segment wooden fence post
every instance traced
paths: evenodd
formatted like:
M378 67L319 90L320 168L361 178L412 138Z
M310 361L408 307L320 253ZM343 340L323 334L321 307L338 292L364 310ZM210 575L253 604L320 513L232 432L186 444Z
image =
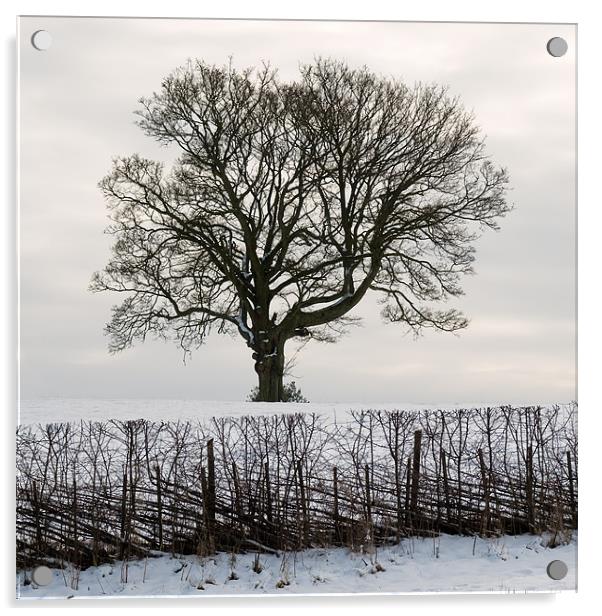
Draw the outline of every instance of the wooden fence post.
M207 478L206 482L207 486L206 498L207 524L207 531L209 543L209 552L214 553L216 546L215 526L216 516L216 490L215 471L214 442L211 438L207 443Z
M533 470L533 452L532 447L530 444L527 448L526 467L526 484L525 488L526 496L526 500L527 518L530 532L535 532L535 518L533 494L533 485L534 481Z
M71 562L76 566L79 564L78 559L79 548L78 529L78 512L77 489L76 479L74 475L72 483L73 494L72 511L73 546L72 551L72 555Z
M207 467L207 477L208 499L208 506L209 522L213 530L215 525L216 513L216 488L215 469L214 446L214 442L211 438L207 443L207 454L208 458Z
M409 455L407 462L406 484L405 497L405 521L407 527L411 524L410 499L411 488L412 466L412 459Z
M401 473L399 457L397 454L393 459L395 466L394 470L395 484L396 508L396 541L399 541L401 537L401 531L403 523L402 514L402 493L400 472Z
M338 489L338 473L337 468L335 465L333 468L333 487L334 507L333 514L334 522L335 540L339 545L341 542L341 536L340 527L339 512Z
M412 466L411 504L410 502L410 507L414 521L415 523L417 517L418 509L419 486L420 476L421 448L422 430L416 430L414 433L414 442Z
M487 535L490 527L490 488L482 449L478 448L478 454L479 464L481 473L481 477L485 507L483 514L481 528L482 526L482 534Z
M242 496L241 492L239 476L237 467L235 462L233 459L232 464L232 469L234 488L234 492L235 506L234 511L235 519L237 519L238 525L238 529L242 534L243 527L242 504Z
M163 519L162 515L163 511L162 506L162 482L160 466L158 464L155 468L157 486L156 493L157 502L158 532L158 547L159 551L163 551Z
M570 451L567 450L566 454L567 462L567 468L569 484L569 493L571 512L571 520L573 528L577 528L577 511L573 480L572 461Z
M122 484L121 513L120 522L120 560L123 560L126 552L126 532L127 510L127 490L128 484L127 471L124 469Z
M40 500L37 488L37 482L34 480L32 483L32 497L33 511L35 522L36 546L36 552L40 553L42 550L42 532L40 514Z
M365 473L366 503L366 509L367 523L370 530L370 534L372 534L371 530L372 526L372 498L371 493L370 472L370 468L369 464L365 464L365 468L364 469Z
M445 498L446 512L447 523L450 524L451 522L451 509L450 496L447 463L445 451L441 447L440 453L441 465L442 469L443 481L444 494Z

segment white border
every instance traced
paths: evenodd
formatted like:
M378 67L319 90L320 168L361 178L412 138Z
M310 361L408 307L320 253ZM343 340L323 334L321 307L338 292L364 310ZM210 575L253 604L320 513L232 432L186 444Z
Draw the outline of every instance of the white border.
M503 3L467 0L429 0L428 2L387 2L386 0L327 2L323 0L304 0L302 3L231 0L227 3L178 1L137 3L131 0L105 0L104 2L51 1L54 2L5 0L0 7L2 12L4 71L2 104L4 113L3 186L6 193L2 210L2 295L0 391L4 393L5 445L2 459L5 496L1 512L6 541L1 576L6 606L14 606L14 548L11 546L14 531L14 418L16 401L15 56L14 57L15 15L110 15L110 16L214 17L219 18L391 19L404 21L562 22L579 24L579 266L580 537L578 594L564 593L556 596L533 594L524 596L461 595L271 598L265 599L234 598L220 601L218 609L244 611L245 615L285 610L301 614L309 610L339 610L362 612L376 608L385 613L420 609L421 614L463 611L462 613L507 613L510 608L520 614L537 609L549 614L567 614L568 610L586 609L586 601L596 605L601 550L599 511L596 501L601 488L598 473L602 404L596 386L600 373L600 233L602 232L599 178L600 176L600 27L595 1L560 1L530 2L524 0L505 0ZM116 611L175 605L167 599L111 601L110 608ZM218 608L216 601L208 598L201 603L184 599L177 603L177 607ZM99 602L52 602L53 607L109 606ZM48 603L29 604L23 609L32 610Z

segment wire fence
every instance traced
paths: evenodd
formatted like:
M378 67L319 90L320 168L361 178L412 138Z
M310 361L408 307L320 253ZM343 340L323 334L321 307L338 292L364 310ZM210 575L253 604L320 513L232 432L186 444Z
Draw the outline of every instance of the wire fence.
M17 431L17 568L66 562L82 568L113 560L143 557L157 551L206 555L218 550L278 552L316 546L348 546L353 548L399 541L402 537L442 533L492 535L549 532L552 544L564 541L577 526L577 405L559 407L511 407L434 411L351 411L344 422L335 422L320 414L295 414L211 419L197 422L106 421L20 426Z

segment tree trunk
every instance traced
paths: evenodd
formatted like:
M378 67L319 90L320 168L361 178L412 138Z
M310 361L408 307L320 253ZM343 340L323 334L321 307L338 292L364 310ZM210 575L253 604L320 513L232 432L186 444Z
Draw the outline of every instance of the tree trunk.
M260 350L254 354L256 360L255 367L258 377L258 386L259 394L258 401L273 402L283 401L284 349L284 341L266 342L262 342Z
M258 401L271 402L277 402L282 401L283 382L283 378L281 374L279 375L275 370L271 369L261 371L256 369L258 373L259 396Z

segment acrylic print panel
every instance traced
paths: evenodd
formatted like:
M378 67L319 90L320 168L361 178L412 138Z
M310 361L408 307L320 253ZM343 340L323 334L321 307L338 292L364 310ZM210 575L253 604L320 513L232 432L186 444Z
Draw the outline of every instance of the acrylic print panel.
M575 88L576 30L573 25L196 20L23 17L19 23L20 414L17 435L17 593L20 598L269 594L556 591L576 588L577 510L577 453L575 369Z

